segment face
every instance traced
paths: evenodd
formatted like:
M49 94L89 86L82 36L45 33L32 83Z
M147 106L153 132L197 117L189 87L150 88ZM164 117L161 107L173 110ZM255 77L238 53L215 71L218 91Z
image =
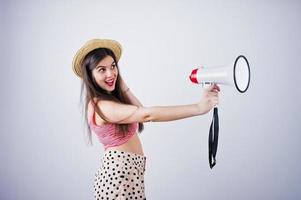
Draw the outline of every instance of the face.
M92 71L92 74L98 85L103 89L109 92L111 92L115 89L116 79L117 81L118 70L116 64L111 56L107 56L103 59L102 59Z

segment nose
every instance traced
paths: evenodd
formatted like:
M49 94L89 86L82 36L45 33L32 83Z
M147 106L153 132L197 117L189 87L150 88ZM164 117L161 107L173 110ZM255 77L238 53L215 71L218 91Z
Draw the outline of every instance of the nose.
M107 77L111 77L114 73L113 70L110 69L105 71L108 73L106 73Z

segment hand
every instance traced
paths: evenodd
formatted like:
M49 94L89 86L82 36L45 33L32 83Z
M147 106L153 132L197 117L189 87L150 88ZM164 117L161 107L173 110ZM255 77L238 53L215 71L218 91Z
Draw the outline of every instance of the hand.
M220 92L220 89L218 85L215 84L210 86L206 89L205 89L202 95L201 101L198 104L200 110L202 114L205 114L209 112L214 106L218 105L219 101L218 93Z

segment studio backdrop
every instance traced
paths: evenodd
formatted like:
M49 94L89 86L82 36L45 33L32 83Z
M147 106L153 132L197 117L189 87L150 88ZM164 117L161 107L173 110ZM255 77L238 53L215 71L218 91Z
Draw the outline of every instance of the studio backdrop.
M152 200L206 199L210 200L301 199L300 122L300 91L299 87L301 42L300 35L301 3L297 1L201 1L197 0L155 1L102 1L35 1L5 0L0 2L1 42L1 79L0 178L0 200L69 200L93 199L93 179L103 153L102 146L93 135L93 145L89 147L80 99L80 79L74 75L71 65L73 56L82 44L91 38L110 38L119 41L123 47L123 54L119 63L120 71L131 90L146 107L198 103L204 88L200 84L193 84L189 77L193 69L203 66L222 66L233 62L240 54L248 59L251 70L251 78L248 92L241 94L233 86L221 85L220 102L218 106L219 134L215 166L211 169L208 163L208 135L213 113L177 121L145 123L145 129L140 136L147 159L145 178L146 198Z

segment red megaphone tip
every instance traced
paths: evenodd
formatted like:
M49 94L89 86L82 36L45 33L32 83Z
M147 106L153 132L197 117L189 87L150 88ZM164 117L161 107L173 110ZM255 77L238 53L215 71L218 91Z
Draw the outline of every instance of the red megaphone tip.
M196 78L197 72L198 69L194 69L191 73L191 75L189 77L192 82L198 84L197 77Z

